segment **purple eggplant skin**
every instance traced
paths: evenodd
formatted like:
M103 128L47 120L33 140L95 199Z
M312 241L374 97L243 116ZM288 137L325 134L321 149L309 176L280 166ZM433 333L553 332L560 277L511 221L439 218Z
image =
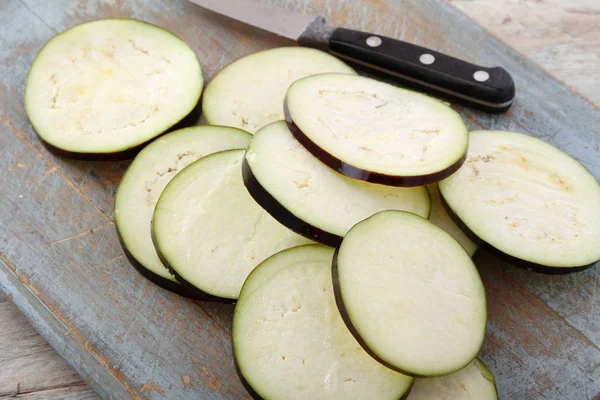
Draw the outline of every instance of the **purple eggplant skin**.
M58 148L45 141L38 135L39 138L44 147L50 152L61 157L79 160L90 161L118 161L132 159L148 144L163 135L184 128L195 125L201 116L201 101L199 101L191 112L171 127L164 132L156 136L141 144L128 149L113 153L83 153L73 152Z
M400 187L409 187L422 186L438 182L450 176L460 168L466 159L466 152L453 164L441 171L431 174L415 176L392 176L366 170L347 164L321 148L305 135L295 123L292 119L286 103L284 107L285 120L293 136L299 142L312 154L327 166L339 173L347 177L372 183Z
M141 265L126 248L121 235L117 230L118 239L126 256L134 268L143 276L161 288L187 298L194 299L199 299L194 294L187 290L181 285L152 272Z
M233 356L234 366L237 374L242 384L250 396L253 400L264 400L252 387L244 377L240 369L235 356L235 345L233 345L234 357Z
M156 251L159 258L162 263L169 271L181 285L185 291L191 293L192 298L203 301L207 301L216 302L227 304L233 304L238 300L234 299L224 298L212 295L201 290L196 287L187 281L180 275L173 268L161 252L157 244L153 229L151 231L151 235L154 246Z
M553 267L532 262L521 259L508 254L494 247L477 236L458 216L452 209L445 199L440 190L440 197L442 204L450 217L455 223L472 241L478 245L478 249L483 250L499 259L504 261L514 266L528 271L552 275L563 275L571 273L583 271L596 265L598 262L593 263L581 266L567 267Z
M342 237L325 231L310 224L302 220L289 211L270 194L260 183L254 175L245 157L244 158L242 168L243 179L245 187L256 202L276 220L291 230L307 238L330 247L336 247L342 242Z

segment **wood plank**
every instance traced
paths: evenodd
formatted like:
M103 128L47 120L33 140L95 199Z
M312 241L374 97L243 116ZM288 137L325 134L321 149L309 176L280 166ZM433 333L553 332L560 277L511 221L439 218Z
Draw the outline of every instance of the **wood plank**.
M556 0L534 1L508 0L446 0L456 7L510 46L537 63L598 105L600 105L600 3L596 0Z
M0 260L0 291L7 293L16 306L27 316L32 325L50 344L83 377L85 382L89 383L101 398L114 400L131 398L125 389L107 370L87 348L85 343L76 338L58 318L50 312L31 290L22 283L16 273L4 261Z
M478 266L485 285L488 302L488 327L486 340L481 356L496 376L500 398L507 399L533 400L542 399L596 399L600 394L598 383L600 379L600 349L596 346L583 334L567 323L538 298L515 280L511 274L514 267L508 265L483 252L477 252L474 259Z
M597 267L580 273L562 277L528 273L515 268L510 268L506 271L518 282L543 301L568 323L589 338L596 346L600 348L600 305L597 295L600 291L600 272Z
M19 306L38 324L54 346L73 363L84 377L94 370L89 379L103 398L124 396L123 386L133 398L245 398L245 393L233 371L230 342L231 307L195 303L164 292L143 280L128 264L119 249L111 219L112 195L125 163L78 163L54 157L44 150L29 125L20 102L26 72L36 52L53 33L79 22L102 16L135 16L166 27L190 43L200 56L208 77L230 60L244 54L286 42L203 11L184 2L147 1L142 9L133 1L94 3L71 0L60 0L51 4L38 0L0 4L0 33L12 40L0 42L0 62L7 67L0 72L0 144L6 157L0 160L0 211L0 249L3 261L1 286L19 297ZM599 139L594 133L599 121L597 110L528 62L473 25L463 15L435 1L407 2L359 0L350 7L342 1L320 0L299 2L280 0L287 7L326 14L334 23L410 40L478 63L506 65L515 75L519 89L518 101L507 115L491 116L457 107L471 127L521 130L546 139L578 157L596 176L600 176ZM560 317L566 303L550 304L552 310L507 271L497 277L497 266L489 265L490 271L484 277L489 290L501 300L491 301L490 339L483 354L498 376L502 395L585 399L599 389L597 347ZM564 353L546 354L554 336L567 344ZM580 290L592 292L593 284L582 280ZM539 323L529 323L533 315L539 316ZM507 301L514 297L519 299L518 305ZM480 51L471 51L475 41ZM8 289L6 279L15 281ZM547 388L537 382L551 382ZM55 315L53 321L44 312Z
M0 356L0 397L5 396L18 391L19 393L43 390L55 387L60 387L85 384L74 371L35 330L20 311L10 301L4 301L0 298Z
M0 399L12 399L35 400L98 400L98 396L93 392L91 388L84 386L74 386L76 387L59 388L46 390L20 394L15 396L0 396Z

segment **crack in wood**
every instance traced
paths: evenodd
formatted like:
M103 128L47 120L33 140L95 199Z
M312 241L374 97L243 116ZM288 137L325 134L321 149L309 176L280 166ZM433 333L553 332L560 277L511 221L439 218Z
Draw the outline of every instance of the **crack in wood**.
M21 383L17 383L17 387L13 392L7 393L0 393L0 399L20 397L20 396L25 395L36 393L41 393L45 392L54 391L58 389L63 389L83 387L87 385L83 380L79 382L57 385L49 386L33 390L20 390Z
M86 382L81 381L81 382L62 385L50 386L44 388L33 390L20 390L20 383L17 383L17 388L13 392L5 394L0 393L0 399L20 398L23 396L34 394L39 394L43 395L48 392L48 396L52 396L52 392L57 390L64 389L79 388L87 386ZM47 397L49 399L53 397Z
M66 242L71 240L77 238L91 234L94 234L98 231L110 226L114 225L113 221L101 226L92 228L65 238L63 238L46 243L41 246L42 247L46 247ZM118 258L122 257L123 256L119 256Z

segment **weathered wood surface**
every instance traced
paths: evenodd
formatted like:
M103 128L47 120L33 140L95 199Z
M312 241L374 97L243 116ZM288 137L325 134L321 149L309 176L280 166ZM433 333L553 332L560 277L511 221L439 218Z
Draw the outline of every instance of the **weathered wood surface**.
M46 400L50 399L55 400L97 400L98 398L91 388L84 386L73 386L69 387L44 390L21 394L14 396L10 395L4 396L0 396L0 399L5 400Z
M27 314L33 324L103 398L188 398L227 399L247 398L232 366L230 340L231 307L189 301L165 292L142 279L129 265L118 245L112 221L112 196L127 162L105 163L76 162L52 156L41 146L25 116L22 104L24 79L36 52L53 34L82 21L105 16L131 16L164 26L186 40L199 54L207 79L231 59L265 48L290 43L200 10L182 1L147 1L142 6L132 1L98 3L81 1L5 0L0 3L0 114L1 171L0 178L0 288L12 295L17 306ZM487 342L481 355L496 375L502 397L509 399L591 399L600 394L600 326L596 296L599 286L597 269L567 277L548 277L517 270L480 253L476 258L488 290L490 318ZM489 35L457 11L437 1L356 0L351 7L339 1L322 0L296 2L281 0L287 7L326 14L333 23L399 37L476 62L503 65L514 74L519 92L517 102L507 115L493 116L466 109L461 111L470 127L519 130L544 138L579 158L599 178L600 138L597 129L600 119L599 110Z
M600 3L585 0L569 1L562 0L545 2L508 0L497 1L483 0L450 0L453 5L521 53L529 57L587 97L596 103L600 103L600 18L596 17L600 10ZM4 354L3 362L20 366L12 369L18 374L10 376L5 372L9 370L0 361L0 397L6 392L6 387L15 389L20 381L20 392L29 390L42 391L39 398L55 398L55 392L47 388L63 385L69 381L68 385L80 385L81 382L70 367L53 351L48 351L49 345L43 346L41 337L36 333L38 339L34 339L32 326L24 317L17 317L14 305L0 303L0 351ZM14 341L2 331L3 321L9 321L15 331L23 333L27 340ZM9 359L3 349L12 347L27 348L33 347L38 351L27 353L27 363L23 363L20 359L25 352L12 352L13 361ZM86 397L88 392L77 392L77 396ZM0 302L3 296L0 291ZM35 340L35 346L30 345Z
M507 44L537 63L595 103L600 105L600 1L596 0L500 0L446 0L456 7Z
M18 393L27 393L71 386L80 386L85 384L82 380L53 349L35 330L21 313L8 301L0 296L0 355L0 398Z

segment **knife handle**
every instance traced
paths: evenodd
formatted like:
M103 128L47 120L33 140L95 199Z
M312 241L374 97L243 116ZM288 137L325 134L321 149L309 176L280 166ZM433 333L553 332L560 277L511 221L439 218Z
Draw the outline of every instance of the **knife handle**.
M330 50L336 56L391 75L435 91L463 100L475 107L494 112L504 112L510 107L515 96L515 86L511 75L501 67L488 68L475 65L423 47L383 36L342 28L338 28L333 31L329 44Z

